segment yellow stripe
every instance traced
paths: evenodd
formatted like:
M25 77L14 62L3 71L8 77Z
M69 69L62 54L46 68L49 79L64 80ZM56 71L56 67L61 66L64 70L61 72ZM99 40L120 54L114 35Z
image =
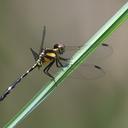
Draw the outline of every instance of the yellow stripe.
M47 53L46 55L53 57L56 57L56 54L54 53Z
M43 64L47 64L53 61L53 60L56 56L56 54L54 53L47 53L46 55L54 58L52 59L53 58L50 59L46 57L44 57L44 59Z

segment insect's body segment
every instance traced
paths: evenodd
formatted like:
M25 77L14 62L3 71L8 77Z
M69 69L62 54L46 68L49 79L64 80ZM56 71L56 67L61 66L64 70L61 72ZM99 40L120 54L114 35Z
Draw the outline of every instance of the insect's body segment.
M42 57L42 64L47 64L51 62L56 59L56 54L54 50L55 49L47 49L46 48L44 57Z
M26 73L25 73L21 76L6 89L8 90L5 90L4 94L0 96L0 101L4 100L4 99L16 86L21 80L25 77L34 69L39 65L36 63L31 67L31 68L26 71Z

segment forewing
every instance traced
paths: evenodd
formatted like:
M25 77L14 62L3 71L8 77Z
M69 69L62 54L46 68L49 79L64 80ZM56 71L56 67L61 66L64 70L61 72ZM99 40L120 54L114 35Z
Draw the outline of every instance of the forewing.
M89 58L89 61L90 59L92 64L92 62L97 60L98 61L104 59L105 59L110 56L113 52L113 51L112 47L108 44L107 43L103 43L102 45L101 43L101 47L100 45ZM77 45L75 46L66 46L66 51L64 55L70 57L72 57L74 53L82 47L81 45Z
M39 53L40 54L44 48L44 42L46 34L46 26L43 27L42 39L40 48Z
M83 46L79 45L75 45L77 46L66 46L66 51L74 51L79 49Z
M93 51L95 52L90 56L88 60L89 60L90 63L93 63L94 61L94 63L98 61L106 59L112 55L113 51L112 47L110 47L112 46L106 43L104 43L95 50L97 51Z

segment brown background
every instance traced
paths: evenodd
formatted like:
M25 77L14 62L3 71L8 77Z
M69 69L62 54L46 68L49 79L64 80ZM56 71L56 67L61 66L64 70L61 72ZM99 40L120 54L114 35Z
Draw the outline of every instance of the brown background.
M14 80L23 73L34 63L29 48L32 47L38 50L41 39L42 26L47 25L47 31L46 42L47 46L51 46L57 42L70 42L66 44L74 45L74 42L81 42L81 44L87 41L110 17L114 15L119 8L125 4L126 0L60 0L10 0L5 0L0 2L0 93ZM94 63L102 65L105 69L106 75L100 79L88 80L73 80L69 79L65 80L61 87L57 88L48 98L45 102L38 107L35 111L30 114L28 118L23 121L16 128L82 128L127 128L128 126L128 86L127 82L128 70L128 53L127 49L128 37L128 23L126 22L115 32L112 35L106 42L110 44L113 48L113 53L109 58ZM5 101L0 103L0 127L3 127L29 100L45 83L48 79L42 72L36 70L19 84L20 85Z

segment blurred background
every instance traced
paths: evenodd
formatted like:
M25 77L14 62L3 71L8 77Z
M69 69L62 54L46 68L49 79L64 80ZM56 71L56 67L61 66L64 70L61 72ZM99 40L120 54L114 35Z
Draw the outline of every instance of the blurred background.
M78 41L80 45L85 43L97 30L125 4L127 0L76 0L51 0L53 1L45 0L5 0L0 2L0 94L18 77L34 64L34 60L29 49L29 48L33 48L38 51L40 45L43 25L46 25L47 29L45 44L46 47L52 47L54 43L63 42L68 42L65 44L74 45ZM48 97L46 101L42 104L17 126L17 128L38 128L42 127L49 128L100 128L128 128L128 83L128 66L127 50L128 42L128 22L126 22L105 42L111 45L113 49L112 55L107 58L100 61L94 61L94 64L98 64L104 68L105 72L105 76L98 79L84 80L86 79L71 79L72 76L65 80L60 87L59 87ZM6 100L0 103L0 127L2 128L44 85L49 79L48 77L43 74L43 69L39 71L36 68L31 74L26 77L12 93L8 96Z

